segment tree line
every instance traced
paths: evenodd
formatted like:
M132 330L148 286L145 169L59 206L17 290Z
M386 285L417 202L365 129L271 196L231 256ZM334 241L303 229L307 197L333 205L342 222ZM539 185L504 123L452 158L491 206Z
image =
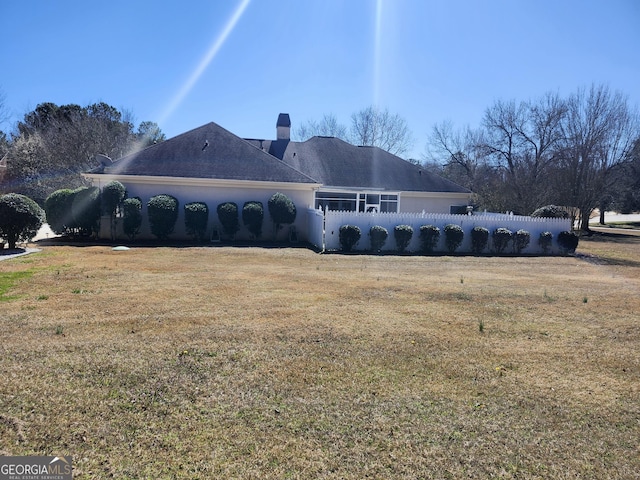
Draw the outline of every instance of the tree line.
M134 151L164 140L165 136L155 122L143 121L135 128L132 113L123 112L105 103L100 102L83 107L73 104L59 106L49 102L40 104L33 111L28 112L9 135L0 131L0 157L3 161L4 170L0 185L0 193L12 192L26 195L42 205L49 194L58 189L86 186L81 173L95 167L95 156L100 153L115 159Z
M413 144L413 137L406 121L399 115L390 113L387 109L382 110L373 106L369 106L352 114L349 127L339 122L334 114L326 114L319 120L308 120L302 123L299 127L294 129L293 136L295 140L304 141L314 136L326 136L339 138L354 145L363 146L375 146L391 153L402 157L409 151Z
M640 209L640 123L637 109L630 106L626 96L603 85L594 85L587 89L583 88L564 98L555 93L548 93L538 99L518 102L498 100L486 110L480 127L475 129L469 127L457 129L449 122L443 122L433 127L427 147L426 165L434 171L470 189L475 193L478 206L493 211L511 211L527 215L542 205L555 204L572 208L574 216L579 217L581 230L588 230L589 218L597 207L602 212L611 207L626 213Z
M594 209L614 209L625 212L640 210L640 122L637 109L630 105L626 96L603 85L593 85L563 97L556 93L548 93L539 98L525 101L498 100L486 110L480 127L457 128L450 122L441 122L432 128L422 161L424 167L470 189L475 195L476 208L494 211L509 211L526 215L543 205L554 204L570 207L580 219L582 229L588 229L589 218ZM86 184L80 173L96 166L94 156L102 153L114 159L166 139L156 123L144 121L135 129L131 113L119 111L103 102L85 106L44 103L25 115L11 134L0 133L0 172L0 193L14 192L24 194L42 204L50 193L61 188L76 188ZM377 146L397 156L405 156L413 144L413 137L407 123L401 116L370 106L352 114L349 127L339 122L334 114L326 114L319 120L307 120L293 130L293 138L302 141L316 135L337 137L355 145ZM0 120L3 119L3 96L0 94Z

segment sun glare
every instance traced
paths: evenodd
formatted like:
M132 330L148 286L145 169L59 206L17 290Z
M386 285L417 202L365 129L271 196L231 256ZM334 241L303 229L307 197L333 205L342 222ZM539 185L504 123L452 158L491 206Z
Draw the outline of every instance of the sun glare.
M382 12L383 0L377 0L376 4L375 27L374 52L374 67L373 90L373 104L377 107L379 106L380 98L380 86L381 64L381 55L382 19Z
M214 40L210 47L197 66L171 101L160 117L159 124L163 124L173 113L180 105L193 88L217 54L233 30L251 1L249 0L242 0L227 22L223 30Z

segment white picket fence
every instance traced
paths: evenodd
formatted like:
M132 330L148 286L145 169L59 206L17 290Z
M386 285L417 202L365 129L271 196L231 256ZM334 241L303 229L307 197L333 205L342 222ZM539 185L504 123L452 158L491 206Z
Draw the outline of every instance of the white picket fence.
M310 208L307 211L308 220L307 222L308 232L307 230L309 244L310 243L315 246L319 251L324 251L324 214L322 210Z
M488 252L492 247L491 233L498 228L506 228L514 232L522 229L529 232L531 240L529 246L522 251L523 254L532 254L543 253L538 244L538 238L542 232L551 232L553 236L552 246L548 253L560 253L557 241L559 232L571 230L571 219L536 218L509 214L499 214L481 213L469 215L459 215L424 213L365 213L346 211L322 211L309 209L309 241L322 251L340 250L339 230L342 225L354 225L360 228L362 235L354 250L364 251L370 250L371 246L368 233L371 227L376 225L386 228L390 235L382 250L396 250L396 245L393 233L394 227L398 225L410 225L413 229L414 233L407 250L414 253L420 250L419 228L424 225L434 225L440 229L440 238L435 252L446 252L444 227L449 224L459 225L464 230L464 241L456 252L472 252L471 230L477 226L486 228L490 233ZM324 230L319 226L324 222Z

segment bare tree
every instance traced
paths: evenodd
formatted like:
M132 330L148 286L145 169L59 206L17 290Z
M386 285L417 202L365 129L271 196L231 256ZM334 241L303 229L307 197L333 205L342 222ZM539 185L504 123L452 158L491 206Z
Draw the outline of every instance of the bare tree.
M636 211L640 211L640 136L635 142L632 150L625 161L612 168L609 183L610 187L607 192L602 198L599 206L600 214L599 223L605 225L605 212L609 209L628 214Z
M23 121L18 123L18 132L6 156L6 173L2 188L27 195L40 203L55 189L80 187L86 183L80 173L96 166L94 158L96 154L104 154L116 159L131 151L136 139L132 124L116 109L104 103L98 103L83 107L73 104L60 106L50 103L43 103L25 115Z
M382 111L372 106L371 106L352 114L351 118L352 122L350 132L350 139L352 144L366 146L375 146L387 151L392 154L401 156L407 153L413 144L412 135L405 120L397 114L392 114L387 110Z
M505 211L511 207L507 201L508 195L502 172L488 161L488 156L485 146L484 133L482 129L472 129L468 126L462 129L455 129L451 122L443 122L434 126L428 140L425 157L425 167L458 184L470 189L475 194L474 203L477 208L483 208L495 211Z
M339 138L346 141L348 140L347 129L344 125L338 122L337 117L333 114L325 114L320 121L308 120L300 125L301 126L294 130L294 137L300 141L304 141L314 136L326 136Z
M629 158L635 143L640 135L640 124L637 110L630 107L626 96L603 85L592 85L589 90L580 89L568 99L566 120L563 125L564 130L563 145L557 179L564 194L564 204L578 208L580 217L580 229L588 232L590 215L611 187L611 181L616 177L611 173Z
M511 209L527 215L551 199L554 192L549 188L548 175L557 158L558 150L562 137L562 122L566 114L567 107L557 94L548 93L540 99L517 104L513 101L508 102L498 101L486 111L483 121L485 132L485 151L493 160L494 164L503 170Z
M480 165L485 162L486 156L481 146L481 132L472 130L468 127L456 130L451 122L446 121L433 126L432 131L428 141L425 159L432 164L438 164L449 179L474 191L478 190L477 175Z

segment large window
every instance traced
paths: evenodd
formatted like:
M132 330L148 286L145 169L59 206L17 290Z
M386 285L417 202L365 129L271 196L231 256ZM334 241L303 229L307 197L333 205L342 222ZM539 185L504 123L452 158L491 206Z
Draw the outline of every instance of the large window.
M327 209L337 211L337 210L354 211L356 210L356 202L357 194L353 193L327 192L316 192L316 198L315 205L316 209L320 208L323 210Z
M399 195L395 193L393 194L369 193L352 193L323 191L316 193L315 207L323 209L365 212L398 212L399 204Z

